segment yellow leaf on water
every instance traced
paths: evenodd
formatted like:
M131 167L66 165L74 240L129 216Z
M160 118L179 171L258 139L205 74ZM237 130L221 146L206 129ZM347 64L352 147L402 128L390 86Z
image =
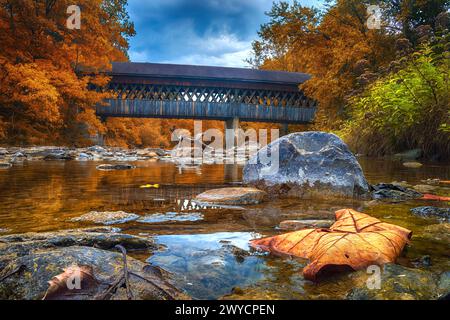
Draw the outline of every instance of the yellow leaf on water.
M140 188L159 188L160 185L158 184L148 184L144 185L141 185Z

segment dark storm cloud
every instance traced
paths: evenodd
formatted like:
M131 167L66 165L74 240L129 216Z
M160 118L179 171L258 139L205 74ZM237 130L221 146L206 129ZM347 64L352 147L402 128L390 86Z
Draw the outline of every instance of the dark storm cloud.
M129 9L130 15L136 26L137 34L131 42L130 56L133 61L140 61L197 64L232 66L242 66L246 64L242 61L249 56L252 42L255 38L260 25L268 20L264 12L270 10L273 0L133 0L129 0ZM302 1L306 3L312 1Z

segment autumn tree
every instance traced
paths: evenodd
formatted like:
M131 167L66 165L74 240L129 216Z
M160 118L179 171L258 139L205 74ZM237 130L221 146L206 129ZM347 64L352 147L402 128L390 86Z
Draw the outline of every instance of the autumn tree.
M104 95L88 89L90 83L102 85L107 83L108 78L102 75L103 71L110 70L110 61L125 61L128 47L128 38L134 34L134 28L126 12L126 0L85 0L77 1L81 11L81 26L80 30L67 28L67 8L73 3L67 0L1 0L0 8L0 117L3 135L15 143L80 142L92 133L105 131L105 127L95 115L94 106L103 100Z
M355 90L372 82L376 77L376 72L389 66L390 62L396 59L396 40L404 36L402 30L414 29L421 22L431 20L431 14L442 11L448 6L448 1L439 0L425 1L402 0L396 1L338 0L329 2L324 11L300 5L299 1L274 3L271 11L267 13L271 21L261 26L259 33L259 39L253 43L253 56L250 62L256 67L272 70L283 70L309 73L314 77L302 86L306 93L319 102L319 107L315 129L339 129L343 120L349 117L347 106L348 98ZM378 4L383 12L380 30L367 28L368 5ZM430 9L433 13L429 12L420 14L415 10L425 10Z

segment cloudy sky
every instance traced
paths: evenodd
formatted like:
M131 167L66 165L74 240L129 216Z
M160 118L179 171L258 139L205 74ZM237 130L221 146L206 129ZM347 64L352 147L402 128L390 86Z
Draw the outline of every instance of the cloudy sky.
M257 32L261 24L267 22L267 18L264 13L270 10L273 0L129 0L128 10L131 18L135 25L137 34L131 41L131 47L129 51L131 61L138 62L150 62L207 65L239 67L247 66L244 60L250 56L251 42L257 38ZM322 0L299 0L300 4L319 6Z

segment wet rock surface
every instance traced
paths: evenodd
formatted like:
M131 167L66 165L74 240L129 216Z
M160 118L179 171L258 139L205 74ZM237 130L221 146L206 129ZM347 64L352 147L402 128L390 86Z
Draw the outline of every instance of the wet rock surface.
M0 151L0 157L2 163L17 163L25 161L35 161L39 160L54 161L100 161L123 162L137 161L156 160L169 155L168 151L157 148L135 149L128 149L113 147L92 146L85 148L53 147L55 146L37 146L35 147L25 147L21 148L17 147L2 148Z
M202 220L204 217L202 213L194 212L183 213L173 212L168 212L166 213L158 213L146 215L138 219L137 222L142 223L152 223L173 222L177 222L190 221L190 222Z
M128 213L123 211L109 212L104 212L92 211L79 217L70 219L70 221L75 222L92 222L96 224L102 224L107 225L120 224L136 220L140 218L140 216L132 213Z
M71 267L87 266L92 269L96 285L87 292L78 293L67 291L62 296L58 295L55 299L128 299L130 294L124 287L124 252L118 252L116 245L120 245L129 250L157 250L156 246L152 239L118 233L118 229L107 227L79 229L42 233L31 233L0 236L0 299L24 299L29 300L42 299L49 287L48 281ZM174 287L170 280L170 275L163 270L141 262L128 256L126 259L132 299L185 299L190 298Z
M372 198L379 200L385 199L402 200L408 200L422 198L423 194L419 192L412 189L407 188L397 184L379 183L381 184L371 185L372 193Z
M336 221L330 220L285 220L287 221L283 221L279 224L279 228L282 230L288 230L292 231L310 228L328 228Z
M412 188L415 190L421 193L433 193L436 189L437 187L430 185L424 185L420 184L422 185L416 185Z
M414 168L412 169L419 168L420 168L424 165L418 162L406 162L402 164L404 165L402 166L409 168Z
M435 224L427 226L423 229L419 236L427 240L450 243L450 223L442 223L438 224Z
M123 245L127 250L140 249L156 249L153 239L141 237L120 233L118 229L109 227L102 227L98 228L74 229L54 232L16 234L0 236L0 269L2 269L7 261L15 257L26 255L34 250L66 247L75 246L82 246L95 247L106 250L114 248L117 245Z
M322 132L303 132L290 134L279 139L259 151L244 167L243 176L244 183L267 191L271 194L278 194L303 198L314 197L324 198L337 197L355 198L369 196L369 186L365 178L360 165L345 143L335 135ZM261 159L267 158L268 150L274 159L279 154L278 169L275 163L262 163ZM273 170L269 170L272 165Z
M443 294L450 290L449 285L439 286L439 279L432 273L425 270L408 268L393 264L388 264L383 267L381 274L381 285L379 289L375 288L371 290L367 286L363 286L351 290L347 296L348 300L432 300L437 299Z
M128 164L103 164L98 166L97 165L97 170L105 171L124 170L128 170L136 168L134 165Z
M205 192L198 195L195 199L196 202L203 203L207 203L227 205L239 205L258 204L264 201L267 196L266 192L259 190L255 188L241 187L233 187L229 188L225 188L209 190Z
M2 163L4 162L0 163L0 169L7 169L11 167L13 166L9 163Z
M413 149L404 152L395 154L394 157L401 160L416 160L420 158L422 156L423 152L421 149Z
M71 293L68 289L67 296L61 295L56 299L79 299L83 300L100 299L127 300L128 296L125 288L119 286L109 294L105 294L124 273L124 261L121 253L103 250L90 247L79 246L35 251L10 260L0 274L0 278L5 277L0 283L0 299L38 300L44 297L49 286L48 282L54 277L64 272L64 270L72 266L87 266L92 267L94 276L97 281L96 286L86 295L77 295L71 298ZM185 299L188 297L173 286L168 279L161 271L151 272L153 267L127 256L128 276L132 298L138 300L150 300ZM19 271L11 274L15 270Z
M412 214L425 218L435 218L441 220L441 221L450 222L450 208L442 208L427 206L423 206L425 207L420 207L414 208L410 210Z

